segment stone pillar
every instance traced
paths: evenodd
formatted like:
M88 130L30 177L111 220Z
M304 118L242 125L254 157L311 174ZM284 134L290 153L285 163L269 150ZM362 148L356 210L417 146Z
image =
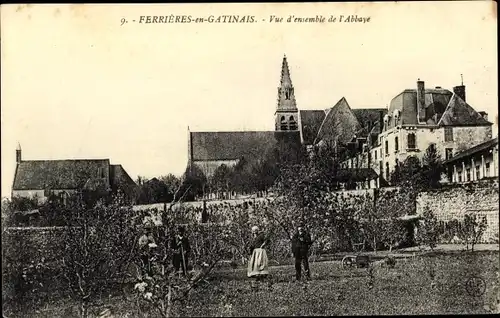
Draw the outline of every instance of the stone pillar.
M485 176L485 164L484 155L481 155L481 178L484 178Z
M471 180L476 181L477 179L475 168L474 160L475 159L471 158L471 166L472 164L471 171Z
M462 181L464 182L469 181L466 178L466 172L465 165L465 161L462 161Z
M492 176L498 176L498 153L495 148L497 147L493 147L492 150L492 158L493 156L492 165L492 169L495 169L493 170L492 171Z

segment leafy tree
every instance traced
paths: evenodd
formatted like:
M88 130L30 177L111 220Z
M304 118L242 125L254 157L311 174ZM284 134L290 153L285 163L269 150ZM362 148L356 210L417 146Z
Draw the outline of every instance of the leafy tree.
M205 188L207 184L207 177L197 165L193 164L187 167L183 177L183 182L181 187L181 191L178 191L183 194L179 199L175 198L176 201L180 200L184 200L191 201L196 199L197 197L204 196L205 192Z
M172 199L174 199L174 196L177 191L181 185L182 184L182 180L176 176L170 173L169 175L159 177L159 180L163 182L167 186L168 190L169 193Z
M234 170L224 164L222 164L216 168L212 177L211 180L213 188L214 189L218 192L229 192L231 188L231 180L233 171Z
M440 236L440 231L439 224L435 215L429 208L426 208L423 213L423 219L418 228L416 239L418 244L428 246L432 251L436 247Z
M469 244L473 252L474 250L474 246L481 241L483 235L487 227L487 220L485 215L481 216L474 214L466 214L464 217L463 224L459 228L457 234L458 238L462 240L466 246L466 249L469 250Z
M441 176L444 171L444 168L442 163L441 156L437 152L435 145L431 144L426 150L422 161L423 165L422 174L423 179L427 188L438 188L440 185Z

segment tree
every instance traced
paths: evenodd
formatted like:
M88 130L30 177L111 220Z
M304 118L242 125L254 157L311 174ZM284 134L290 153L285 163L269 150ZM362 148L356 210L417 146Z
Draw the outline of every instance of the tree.
M441 174L445 171L442 162L441 156L437 152L437 150L434 144L431 144L426 150L422 161L423 165L422 173L423 175L423 180L425 180L425 185L429 188L437 188L440 186Z
M218 193L223 192L227 193L230 191L231 187L231 181L233 170L224 164L222 164L216 168L213 175L211 179L211 182L213 187Z
M114 282L113 280L121 278L122 272L121 268L126 264L134 247L135 239L137 235L138 228L130 226L129 218L133 212L130 208L124 208L116 204L107 205L99 204L89 209L76 197L67 209L61 212L65 219L66 226L61 238L63 245L62 271L70 297L80 304L80 314L83 318L88 316L88 309L94 300Z
M472 251L474 251L474 247L477 243L481 241L483 235L487 227L487 221L486 216L480 216L470 213L472 214L465 214L462 226L459 227L457 235L459 239L463 241L466 246L466 249L469 250L469 244Z
M440 235L440 231L439 224L435 215L427 206L423 213L423 219L420 224L417 234L416 238L418 245L427 245L432 251L436 247Z
M205 192L205 188L207 184L207 177L197 165L193 164L187 167L185 172L183 176L183 181L180 193L183 193L184 198L189 201L191 200L195 200L197 197L204 196ZM176 200L178 198L173 198Z
M159 180L163 182L167 186L169 194L170 194L172 199L173 199L175 193L182 183L182 180L176 176L170 173L169 175L159 177Z

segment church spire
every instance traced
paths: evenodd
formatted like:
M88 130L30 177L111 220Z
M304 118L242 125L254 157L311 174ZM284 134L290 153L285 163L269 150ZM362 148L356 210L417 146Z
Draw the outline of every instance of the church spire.
M277 107L275 115L275 126L277 131L296 131L298 128L298 110L296 105L296 101L294 93L294 88L291 79L286 55L284 55L282 63L280 83L278 90Z
M278 88L278 102L277 109L278 111L283 110L293 110L297 109L296 104L294 93L294 88L291 79L286 55L284 55L282 63L280 85Z

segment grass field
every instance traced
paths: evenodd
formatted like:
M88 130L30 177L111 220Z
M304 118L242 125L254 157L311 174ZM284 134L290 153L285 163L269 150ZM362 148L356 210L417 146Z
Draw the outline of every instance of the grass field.
M214 273L209 282L199 286L186 302L178 304L172 313L177 316L269 316L324 315L392 315L415 314L476 314L498 312L499 251L491 252L459 253L421 257L414 260L399 261L393 269L387 268L378 263L373 266L372 279L366 269L343 269L338 261L311 264L312 280L308 282L294 282L294 268L290 266L272 267L268 281L252 285L244 269L230 270ZM14 316L25 317L72 317L71 312L54 303L35 313L24 313ZM135 317L133 306L117 298L106 303L115 317ZM466 283L473 276L480 277L484 280L486 287L484 293L473 293L467 290ZM103 308L95 308L95 312L99 312ZM149 313L151 318L156 313Z

